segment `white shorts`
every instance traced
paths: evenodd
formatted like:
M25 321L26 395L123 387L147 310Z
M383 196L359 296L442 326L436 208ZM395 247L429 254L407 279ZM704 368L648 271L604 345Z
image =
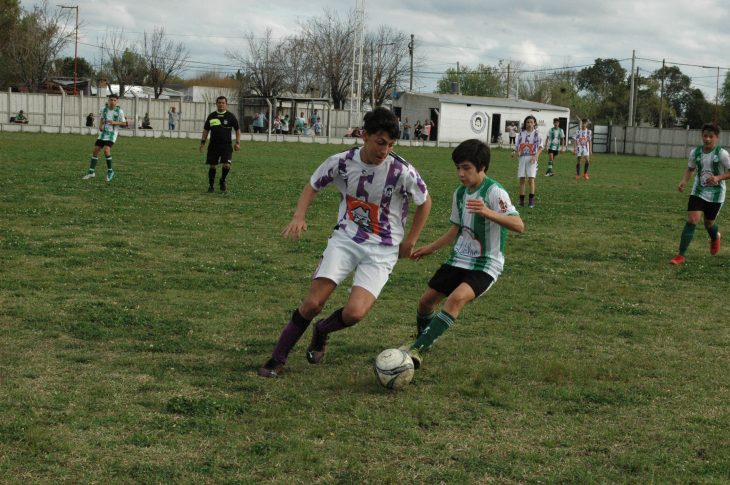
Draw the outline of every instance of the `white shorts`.
M531 178L535 178L537 173L538 167L538 162L532 163L530 162L531 156L523 156L519 158L518 178L524 177Z
M348 275L354 271L353 286L360 286L377 298L388 280L389 276L398 260L399 246L385 246L374 244L358 244L351 239L341 231L335 230L330 238L319 265L311 278L327 278L339 285Z

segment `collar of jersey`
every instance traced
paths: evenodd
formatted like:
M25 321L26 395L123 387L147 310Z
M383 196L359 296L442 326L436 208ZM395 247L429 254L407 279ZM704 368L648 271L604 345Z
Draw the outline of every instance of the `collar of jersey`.
M228 111L227 110L221 111L223 112L219 111L216 110L216 113L220 115L224 114Z

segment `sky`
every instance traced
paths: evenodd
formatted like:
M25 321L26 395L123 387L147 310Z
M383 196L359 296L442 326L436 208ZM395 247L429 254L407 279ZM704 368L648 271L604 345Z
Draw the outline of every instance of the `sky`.
M491 0L360 0L365 7L367 31L376 31L379 26L386 25L415 37L415 59L419 66L414 75L414 91L432 92L445 70L459 65L473 68L481 64L496 66L500 60L529 71L591 66L596 58L616 58L629 71L633 51L642 76L660 68L663 59L670 65L675 65L692 78L693 86L702 89L707 99L714 102L718 80L721 85L730 67L726 46L730 45L730 2L726 0L696 0L692 2L676 0L625 0L576 2L563 0L499 2ZM214 3L187 0L67 1L62 5L79 6L79 55L96 64L100 58L100 45L106 31L123 29L132 42L140 41L142 33L161 25L172 40L184 43L190 53L191 68L185 76L190 77L201 71L236 72L235 63L226 56L226 51L246 51L245 34L263 35L268 27L276 39L299 33L301 23L330 11L346 18L355 7L356 0L325 1L321 0L220 0ZM42 3L36 0L21 0L21 6L27 10ZM65 51L73 57L73 42Z

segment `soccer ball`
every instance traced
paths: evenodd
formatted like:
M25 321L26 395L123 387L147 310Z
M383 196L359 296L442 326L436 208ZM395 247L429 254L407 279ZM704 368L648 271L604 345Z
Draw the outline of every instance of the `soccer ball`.
M414 373L414 365L412 359L405 351L398 349L387 349L380 353L375 360L374 369L378 383L384 387L393 390L397 390L402 388L409 384L413 377Z

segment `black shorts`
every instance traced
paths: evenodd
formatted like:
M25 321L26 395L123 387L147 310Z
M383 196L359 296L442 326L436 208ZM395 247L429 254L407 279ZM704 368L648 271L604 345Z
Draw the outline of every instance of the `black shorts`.
M95 146L102 147L108 146L111 148L114 144L114 142L107 140L103 140L97 139L95 142Z
M715 220L722 206L722 203L715 203L706 201L695 195L691 195L689 198L687 211L699 211L703 212L705 220Z
M428 283L429 287L447 296L451 294L460 284L465 283L471 287L477 297L479 297L489 289L494 282L493 276L481 271L471 270L455 267L444 263L435 273Z
M559 150L548 149L548 153L553 155L556 156L559 154Z
M206 164L212 165L216 165L220 163L231 163L233 149L232 145L209 145L207 153Z

